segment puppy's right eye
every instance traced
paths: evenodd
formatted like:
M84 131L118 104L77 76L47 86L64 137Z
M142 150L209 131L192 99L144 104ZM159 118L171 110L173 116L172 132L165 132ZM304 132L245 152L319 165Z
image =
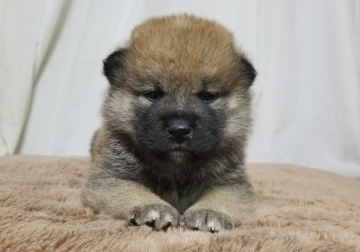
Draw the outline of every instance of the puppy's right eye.
M213 93L204 91L198 94L198 98L205 102L209 103L217 99L218 98L218 94L217 93Z
M147 91L143 92L143 96L150 100L157 100L159 99L164 95L162 91L160 90L156 90L152 91Z

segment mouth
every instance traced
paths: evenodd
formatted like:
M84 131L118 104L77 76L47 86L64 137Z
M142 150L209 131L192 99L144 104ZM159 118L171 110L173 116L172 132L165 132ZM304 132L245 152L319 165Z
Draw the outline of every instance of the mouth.
M182 144L173 144L168 150L168 157L176 163L179 164L184 162L189 156L190 152L186 145Z
M186 152L188 151L187 148L181 145L175 145L177 146L172 146L174 147L170 148L170 152Z
M169 155L170 159L174 161L175 163L179 164L183 162L186 158L187 156L187 152L184 148L178 147L170 150Z

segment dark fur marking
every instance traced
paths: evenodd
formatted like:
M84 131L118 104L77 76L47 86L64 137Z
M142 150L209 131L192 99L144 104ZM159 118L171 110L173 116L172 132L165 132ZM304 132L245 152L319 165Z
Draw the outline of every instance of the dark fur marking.
M256 77L257 73L252 64L245 58L241 58L242 66L243 64L242 75L244 76L248 79L249 83L249 85L250 87L253 83Z
M123 72L123 63L127 50L125 49L119 49L108 56L103 62L103 72L111 84L115 84L117 82L116 80L119 76L121 72L122 70Z

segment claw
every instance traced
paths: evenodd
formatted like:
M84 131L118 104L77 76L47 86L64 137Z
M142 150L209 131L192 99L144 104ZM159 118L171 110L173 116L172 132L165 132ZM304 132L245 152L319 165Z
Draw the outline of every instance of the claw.
M208 230L212 233L216 233L219 231L217 230L213 227L212 227Z
M192 230L197 231L199 230L199 227L197 226L195 226L191 228Z
M171 222L168 222L167 224L163 226L162 230L166 232L171 225Z
M146 225L150 227L155 227L155 220L157 219L153 219L150 221L146 221L145 224Z
M135 215L132 215L131 220L130 218L130 223L135 226L139 226L140 225L136 222Z

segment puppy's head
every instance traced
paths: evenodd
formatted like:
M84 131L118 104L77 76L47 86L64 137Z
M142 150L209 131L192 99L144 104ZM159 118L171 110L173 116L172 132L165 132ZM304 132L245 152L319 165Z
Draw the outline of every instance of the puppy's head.
M187 163L211 158L214 154L220 151L231 151L235 148L241 148L245 142L250 122L250 96L249 89L255 77L255 70L242 53L236 50L232 35L224 28L215 22L184 15L149 20L134 29L128 46L112 53L104 62L104 73L110 83L110 90L104 106L105 119L111 129L127 137L135 147L147 156L163 162Z

